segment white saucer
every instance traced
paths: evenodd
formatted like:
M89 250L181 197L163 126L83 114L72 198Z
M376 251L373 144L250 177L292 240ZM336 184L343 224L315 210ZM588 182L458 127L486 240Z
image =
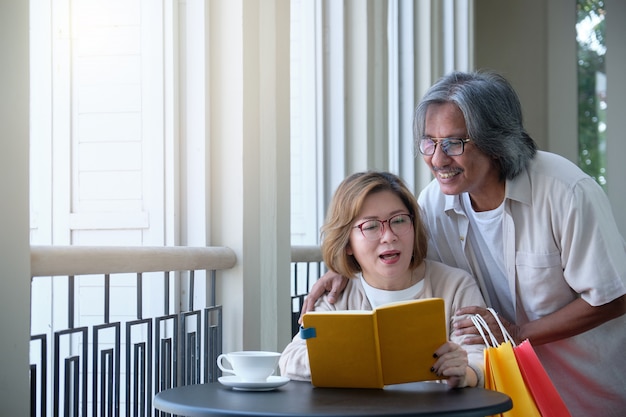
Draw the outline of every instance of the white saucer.
M279 376L270 376L266 381L258 382L252 382L242 381L238 376L223 376L218 378L218 381L225 386L231 387L236 390L255 391L267 391L275 389L285 384L291 380L287 377Z

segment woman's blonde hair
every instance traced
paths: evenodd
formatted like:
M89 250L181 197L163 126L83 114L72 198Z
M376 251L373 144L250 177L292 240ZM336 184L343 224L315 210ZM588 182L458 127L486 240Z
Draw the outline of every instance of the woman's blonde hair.
M389 191L398 196L413 217L414 233L413 255L409 268L412 270L418 267L426 257L428 244L426 231L422 220L421 211L414 196L399 177L388 172L368 171L353 174L342 181L338 187L330 203L324 224L321 229L322 253L325 264L330 269L346 277L355 277L362 269L353 255L348 255L347 250L351 233L354 226L354 222L360 214L365 199L370 195L378 192Z

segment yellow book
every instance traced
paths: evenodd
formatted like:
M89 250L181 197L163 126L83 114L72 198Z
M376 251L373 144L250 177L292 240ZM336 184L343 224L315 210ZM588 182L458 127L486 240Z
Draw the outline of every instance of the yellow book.
M334 311L315 311L306 313L303 317L303 324L300 332L301 338L306 339L313 385L320 387L381 388L386 385L439 379L430 369L436 361L432 354L447 341L444 305L443 298L431 298L386 304L371 311L356 310Z

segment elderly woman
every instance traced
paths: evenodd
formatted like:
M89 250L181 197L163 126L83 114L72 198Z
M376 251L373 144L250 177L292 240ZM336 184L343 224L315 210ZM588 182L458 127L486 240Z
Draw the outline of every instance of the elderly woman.
M370 310L386 303L425 298L440 298L444 300L450 340L433 353L437 359L431 371L443 379L452 387L483 386L483 344L464 345L465 336L454 335L452 319L458 309L466 306L485 305L477 284L467 272L425 259L427 251L427 236L415 197L397 176L382 172L355 173L341 183L332 199L322 231L322 250L325 263L330 269L350 278L346 288L334 304L328 303L327 296L321 297L314 310ZM306 342L297 335L284 351L280 360L281 374L297 380L310 380L310 374Z

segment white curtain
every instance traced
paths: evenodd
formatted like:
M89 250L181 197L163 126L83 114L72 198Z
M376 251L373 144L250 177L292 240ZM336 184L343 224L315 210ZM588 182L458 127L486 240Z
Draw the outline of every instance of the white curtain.
M292 157L292 244L316 244L327 204L339 182L353 172L371 169L391 171L400 175L417 194L430 180L430 174L414 150L412 131L413 110L421 95L440 76L452 70L466 70L471 68L472 28L472 0L379 0L373 1L343 0L339 1L320 0L313 2L292 0L292 94L291 137Z

